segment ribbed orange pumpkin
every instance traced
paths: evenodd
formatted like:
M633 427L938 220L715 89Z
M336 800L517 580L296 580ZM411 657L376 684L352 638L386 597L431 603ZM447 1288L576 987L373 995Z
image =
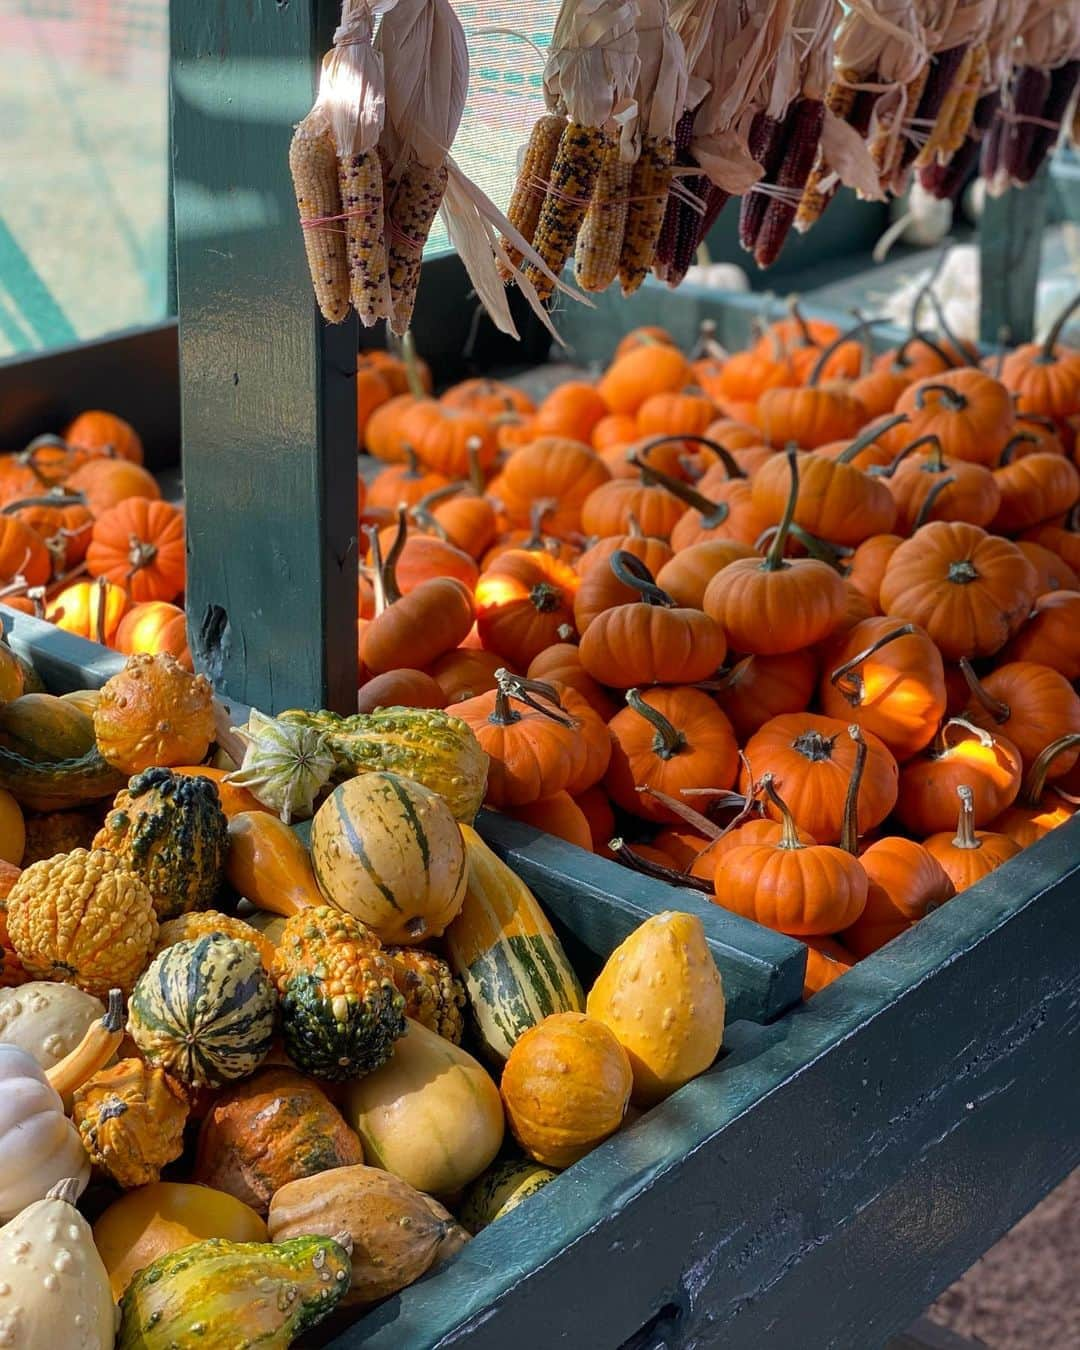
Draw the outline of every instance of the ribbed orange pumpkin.
M639 559L653 576L672 559L672 549L664 541L641 535L628 534L600 540L579 559L576 567L581 579L574 602L574 620L579 634L583 634L596 616L617 605L632 603L639 598L638 593L619 578L611 569L610 560L614 553L624 551Z
M138 652L168 652L186 671L194 670L188 643L186 615L178 606L162 601L150 601L132 607L120 621L115 633L114 644L117 651L128 655Z
M608 369L598 385L598 391L610 412L633 414L653 395L678 391L691 382L692 374L689 363L677 348L663 344L638 347L616 359Z
M1020 852L1020 845L1006 835L991 832L977 831L974 827L971 805L970 788L962 784L957 790L960 797L959 823L955 833L945 831L931 836L925 840L925 847L948 874L958 894L981 880Z
M482 469L486 472L494 462L498 449L493 429L488 419L479 413L451 408L436 400L420 400L403 413L397 428L402 442L412 447L420 463L430 470L451 479L465 478L469 471L469 451L471 443L478 442L476 453Z
M40 536L26 524L10 515L0 515L0 582L5 583L21 577L31 587L42 586L49 580L52 570L52 562L49 551Z
M965 783L971 791L975 825L986 825L1014 801L1021 786L1022 766L1019 750L1006 737L985 731L962 719L952 717L942 727L926 750L901 767L895 815L901 825L915 835L924 836L946 829L956 813L956 789Z
M1005 386L982 371L967 368L945 372L919 381L905 390L896 403L896 411L909 415L911 436L916 438L931 434L937 437L946 457L970 461L992 467L997 463L1002 449L1013 433L1014 415L1012 401Z
M1060 590L1041 595L1036 601L1028 619L1006 646L1001 657L1006 662L1031 662L1055 668L1069 682L1080 679L1080 591Z
M1068 459L1051 453L1039 452L1019 458L996 470L994 477L1000 491L1000 504L991 526L997 532L1012 534L1069 512L1080 497L1080 473Z
M683 606L702 608L705 592L711 579L724 567L738 559L752 559L758 556L750 545L731 539L707 539L683 549L657 570L649 564L656 573L657 584Z
M858 957L867 957L955 895L953 883L936 858L918 842L891 835L873 843L858 856L869 882L866 906L859 918L841 934L845 946Z
M984 465L954 458L946 462L937 436L924 436L905 447L884 481L897 504L896 531L907 536L931 520L962 521L982 527L988 526L998 511L1001 501L1001 491L994 473ZM926 455L913 455L923 444L929 447Z
M87 506L96 518L122 501L132 497L140 497L156 500L161 498L160 488L151 474L137 464L121 459L92 459L79 467L66 479L65 486L68 491L83 494Z
M507 518L512 526L523 527L530 525L534 505L539 499L552 501L552 509L545 515L544 527L547 532L561 538L570 536L581 530L581 509L586 499L594 489L609 481L611 474L601 458L585 444L564 438L541 437L512 455L503 468L500 481L500 495Z
M97 410L80 413L64 430L63 438L72 448L88 452L92 455L104 457L112 455L139 465L144 463L144 452L141 439L129 422L113 413Z
M757 655L744 657L717 679L716 699L735 729L740 743L744 742L770 720L781 714L802 712L809 707L817 685L818 661L814 650L806 648L792 653L776 656Z
M128 595L122 587L101 578L95 582L82 581L66 586L50 603L45 614L48 620L66 631L110 646L114 644L120 623L130 607Z
M537 655L530 664L526 673L530 679L573 688L585 698L604 721L609 721L619 709L612 698L582 666L579 646L566 642L553 644Z
M1080 732L1080 698L1064 676L1049 666L1022 661L1003 664L980 681L966 661L960 665L971 689L971 700L964 714L973 722L991 732L1007 736L1019 749L1026 770L1030 768L1047 745L1067 735ZM1057 757L1046 775L1051 779L1064 776L1075 765L1079 751L1069 751Z
M184 590L186 558L183 515L176 508L163 501L131 496L96 518L87 555L87 567L92 576L101 576L128 589L133 602L172 601Z
M518 669L523 669L545 648L558 641L564 626L572 629L574 618L574 600L580 581L573 568L546 553L521 550L511 550L500 555L482 575L476 586L477 629L483 646L488 650L497 652Z

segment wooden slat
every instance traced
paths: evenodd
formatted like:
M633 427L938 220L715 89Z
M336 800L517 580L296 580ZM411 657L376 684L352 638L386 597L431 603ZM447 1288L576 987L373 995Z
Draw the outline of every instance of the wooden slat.
M311 106L319 60L329 46L340 6L332 0L290 4L171 6L172 122L184 464L189 550L187 602L193 657L221 691L270 712L290 706L355 708L357 586L355 320L328 327L317 317L287 162L292 127Z
M584 851L528 825L486 810L476 824L486 841L542 899L544 904L588 949L603 959L632 931L653 914L675 909L697 915L702 921L714 957L722 973L729 1020L771 1021L801 1000L806 957L804 944L736 916L709 902L703 894L638 875L612 861Z

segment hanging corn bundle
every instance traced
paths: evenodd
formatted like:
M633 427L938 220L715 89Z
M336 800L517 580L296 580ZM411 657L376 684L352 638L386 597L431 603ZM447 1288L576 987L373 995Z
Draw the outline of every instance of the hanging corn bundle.
M536 219L531 241L544 267L526 261L523 273L543 300L553 293L553 282L574 252L577 238L591 203L609 144L616 139L617 127L633 110L632 96L638 72L637 36L634 27L634 0L564 0L556 21L544 74L545 101L551 111L533 131L515 192L519 220L527 229ZM564 114L567 119L549 163L548 157L557 124L553 119ZM544 193L537 208L536 190Z
M636 92L637 116L624 126L621 141L628 148L634 165L629 186L629 202L618 267L623 294L628 296L639 288L652 266L672 182L675 154L674 125L685 103L688 78L685 49L670 23L667 0L639 0L637 22L639 74Z
M795 229L805 233L821 216L842 183L855 188L865 200L883 198L876 161L868 157L866 142L876 110L881 105L883 124L892 127L898 102L927 59L922 26L912 0L862 0L848 9L837 30L832 78L825 97L826 110L819 151L796 214ZM884 158L887 141L882 138L878 161Z
M693 261L698 248L730 196L745 194L765 173L752 151L749 139L756 109L769 102L769 79L786 30L790 27L794 0L747 0L743 3L710 5L707 0L685 0L673 8L673 23L687 49L690 72L686 107L676 126L677 163L702 169L702 173L682 180L686 192L670 195L653 271L671 286L678 286Z
M1012 186L1024 186L1032 180L1055 143L1080 79L1080 5L1049 0L1031 0L1018 24L1011 52L1011 74L1002 83L1000 99L982 147L981 173L992 196L998 196Z
M350 300L366 327L389 314L382 179L376 147L383 124L383 83L381 62L371 46L376 18L392 6L396 0L344 0L332 51L324 59L317 102L293 135L289 158L312 282L321 313L328 322L339 323L348 315Z
M757 157L765 170L764 177L744 199L739 225L742 245L752 252L759 267L768 267L777 257L795 219L798 206L817 157L825 121L825 99L833 63L833 36L841 13L837 0L796 0L790 28L785 31L772 76L777 100L786 106L779 117L767 108L755 125L760 138Z

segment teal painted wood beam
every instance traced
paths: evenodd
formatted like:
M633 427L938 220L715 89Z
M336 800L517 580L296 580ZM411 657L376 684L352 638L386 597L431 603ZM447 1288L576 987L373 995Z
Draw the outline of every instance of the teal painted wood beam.
M171 109L183 454L189 561L187 601L193 657L222 693L270 712L293 706L354 710L357 684L356 323L325 326L314 305L287 161L291 130L312 104L319 61L330 45L339 10L336 0L257 0L252 5L171 6Z
M979 338L982 343L995 344L1003 341L1011 345L1029 341L1034 336L1037 287L1041 260L1042 236L1045 227L1049 177L1048 165L1044 165L1032 182L1024 189L1011 189L997 199L987 195L979 229L980 259L980 299Z

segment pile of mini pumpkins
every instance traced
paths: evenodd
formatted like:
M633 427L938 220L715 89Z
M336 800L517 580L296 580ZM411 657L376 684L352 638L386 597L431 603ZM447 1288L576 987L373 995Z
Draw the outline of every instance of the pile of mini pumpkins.
M1045 339L984 360L954 336L913 332L900 346L872 356L863 326L846 333L793 309L763 329L748 350L729 355L707 338L691 360L660 328L629 333L599 381L561 384L537 408L514 386L472 379L433 399L386 355L361 373L364 445L383 465L361 488L361 524L368 542L360 609L361 708L398 704L454 708L491 758L487 803L575 843L704 891L724 907L808 942L810 993L1068 818L1080 774L1080 534L1076 530L1080 355L1058 341L1076 299Z
M165 654L136 654L102 689L55 697L42 691L33 669L0 642L0 785L0 1342L40 1350L56 1345L147 1350L198 1344L285 1347L333 1311L345 1319L414 1282L629 1121L711 1066L723 1041L724 989L697 917L665 911L631 932L604 964L587 995L536 897L470 826L486 791L487 758L467 724L445 711L401 707L349 717L296 711L230 731L207 683ZM295 830L281 816L312 817Z
M185 583L184 512L163 499L159 483L145 467L142 441L133 426L113 413L94 410L79 414L61 436L41 435L22 451L0 455L0 601L126 654L168 652L191 671L182 599Z

